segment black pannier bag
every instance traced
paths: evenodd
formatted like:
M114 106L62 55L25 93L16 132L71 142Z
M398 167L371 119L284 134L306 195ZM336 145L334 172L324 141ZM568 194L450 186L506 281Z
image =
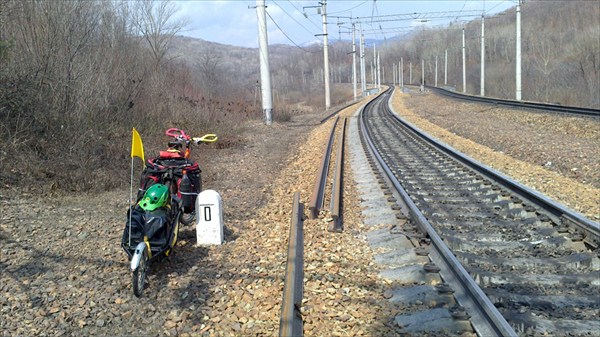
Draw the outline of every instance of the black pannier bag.
M130 230L129 225L129 212L127 216L127 223L124 230L122 241L123 246L135 247L139 243L144 241L144 236L146 236L150 245L154 253L164 249L168 243L171 223L169 221L171 210L166 207L162 207L150 212L145 211L136 205L130 209L131 213L131 241L129 241L129 236Z
M167 158L159 156L153 159L148 159L140 181L140 185L137 196L138 202L142 198L146 190L155 183L160 183L168 185L168 179L177 186L177 196L182 200L184 212L189 213L194 210L197 196L201 191L201 171L197 163L191 160L183 158ZM184 172L188 177L184 178ZM171 189L171 193L175 192Z

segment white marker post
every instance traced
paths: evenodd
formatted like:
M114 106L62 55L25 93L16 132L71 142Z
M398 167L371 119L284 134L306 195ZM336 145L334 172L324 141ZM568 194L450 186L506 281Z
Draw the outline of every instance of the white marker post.
M221 245L223 242L223 223L222 200L218 192L211 190L205 190L199 194L196 203L196 219L197 245Z

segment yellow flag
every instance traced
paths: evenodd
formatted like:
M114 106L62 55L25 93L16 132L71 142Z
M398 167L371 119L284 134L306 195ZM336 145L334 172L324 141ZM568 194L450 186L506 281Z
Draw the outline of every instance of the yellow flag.
M131 157L132 158L137 157L141 158L143 162L145 162L143 144L141 138L139 134L135 128L133 128L132 135Z

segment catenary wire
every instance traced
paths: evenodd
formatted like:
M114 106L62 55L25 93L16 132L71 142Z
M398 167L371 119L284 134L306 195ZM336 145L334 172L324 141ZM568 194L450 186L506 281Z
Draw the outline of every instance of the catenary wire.
M271 15L267 12L266 13L267 15L270 19L275 25L282 34L293 44L298 48L303 51L309 53L319 53L317 52L308 50L304 48L299 45L288 36L281 28L276 22Z
M297 20L291 15L281 6L277 3L275 1L275 5L276 5L289 17L295 22L299 25L309 33L314 36L315 35L317 35L313 32L312 32L301 23ZM310 22L312 22L311 20ZM319 28L318 26L317 28Z
M355 9L372 0L366 0L351 8L342 11L332 12L328 14L332 15L341 13L350 12L354 9Z
M306 17L309 22L318 29L322 29L311 19L312 15L309 17ZM286 0L295 7L294 8L300 12L303 12L304 14L304 10L300 10L296 5L289 0Z

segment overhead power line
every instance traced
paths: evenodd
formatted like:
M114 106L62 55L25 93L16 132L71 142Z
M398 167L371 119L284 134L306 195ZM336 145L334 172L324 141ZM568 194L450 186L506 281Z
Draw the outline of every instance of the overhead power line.
M367 29L363 29L361 33L368 35L375 35L379 34L383 31L384 33L407 32L411 31L415 29L415 27L397 26L393 27L391 27ZM352 34L352 28L348 27L340 27L340 32L344 34Z
M307 17L308 21L320 31L321 29L321 27L311 19ZM297 7L292 1L288 0L287 0L297 11L303 13L304 11ZM280 8L282 7L280 6L279 6Z
M488 13L492 11L492 10L506 2L508 1L506 0L498 3L494 6L486 11Z
M400 27L386 27L380 23L388 22L413 21L422 23L440 20L446 20L451 19L458 20L459 18L476 17L480 17L482 12L475 10L464 11L427 12L418 13L420 12L382 15L368 17L353 17L331 16L333 18L337 18L340 33L346 33L349 31L343 31L341 26L348 24L364 24L372 29L364 29L362 33L369 35L383 37L384 41L386 38L386 34L400 32L403 30L411 30L417 28L408 26ZM374 5L373 12L374 14L376 9Z
M342 11L332 12L329 14L335 14L351 12L352 10L357 8L372 0L366 0L353 7Z
M314 36L317 33L312 32L301 23L297 20L291 15L281 6L277 3L275 3L284 13L299 25L303 28L309 33ZM310 22L312 22L311 20Z
M319 25L319 23L315 23L312 18L315 17L320 17L320 13L319 15L307 15L304 10L304 6L300 6L302 9L299 8L293 3L289 0L286 0L293 6L294 6L295 9L304 14L305 18L314 26L315 26L320 32L321 28Z
M357 23L375 23L399 21L426 20L442 19L468 17L480 17L482 12L474 10L470 10L468 11L456 11L434 12L425 12L419 13L415 12L411 13L395 14L384 15L368 17L358 17L352 18L352 22Z
M288 36L281 28L273 18L267 11L266 14L275 25L278 29L290 42L303 51L310 53L317 53L319 52L311 51L309 50L304 48L299 45Z

